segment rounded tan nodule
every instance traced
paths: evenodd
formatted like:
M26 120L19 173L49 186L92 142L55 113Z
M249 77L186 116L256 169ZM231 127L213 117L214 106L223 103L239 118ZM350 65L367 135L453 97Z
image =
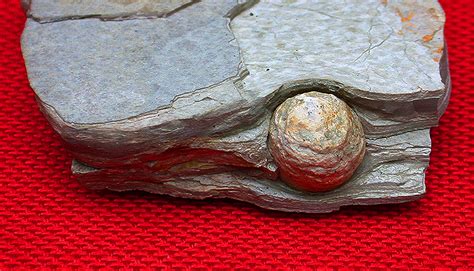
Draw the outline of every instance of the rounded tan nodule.
M333 95L316 92L309 92L287 99L274 112L270 126L269 137L269 144L270 150L279 168L281 180L298 189L313 192L321 192L333 189L341 185L349 179L362 161L365 153L365 139L362 126L357 116L347 104Z

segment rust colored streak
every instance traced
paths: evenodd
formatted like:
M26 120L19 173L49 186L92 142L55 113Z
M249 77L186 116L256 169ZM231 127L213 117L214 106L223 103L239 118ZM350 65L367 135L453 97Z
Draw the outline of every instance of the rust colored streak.
M211 173L223 172L240 169L247 170L256 170L269 179L276 179L276 174L265 168L257 167L253 164L232 153L223 151L200 148L192 148L182 147L180 148L174 148L157 155L150 155L143 158L142 163L136 166L143 168L144 167L156 172L172 172L181 175L194 175L203 174L203 172L213 172Z
M136 163L128 165L122 165L103 168L98 176L109 175L120 176L124 174L131 174L133 177L141 180L149 178L155 178L158 176L164 181L172 179L176 177L182 177L212 174L235 171L240 171L245 172L250 176L255 176L272 180L278 179L278 174L262 167L256 167L255 165L232 153L223 151L200 148L179 147L168 150L160 154L152 154L141 157L140 161ZM132 178L132 176L127 177Z
M174 148L157 155L153 155L146 157L144 162L156 161L156 163L151 167L156 170L168 170L174 166L188 162L194 161L195 163L219 165L223 165L243 167L253 167L253 165L242 158L228 152L208 149L188 148Z
M269 179L276 179L278 174L263 167L259 167L254 164L247 161L243 158L231 152L201 148L176 147L158 154L142 154L138 157L131 160L104 160L72 151L74 157L85 164L109 172L115 170L136 170L163 174L170 173L174 175L193 175L210 173L223 172L234 170L251 170L259 172L255 175L264 176ZM68 148L71 150L76 148Z
M423 37L422 39L424 43L429 42L433 39L434 35L433 34L429 34L424 36Z
M399 17L400 17L402 22L408 22L412 20L412 19L415 15L416 14L411 11L409 12L408 13L406 16L399 10L401 9L397 9L397 13Z

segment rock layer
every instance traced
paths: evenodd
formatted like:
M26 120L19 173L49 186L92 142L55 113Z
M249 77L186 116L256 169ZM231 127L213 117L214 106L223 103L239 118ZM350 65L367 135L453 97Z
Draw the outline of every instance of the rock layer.
M49 0L32 0L23 2L29 16L22 39L22 46L31 85L35 91L41 109L78 161L72 168L82 183L91 188L108 188L118 190L142 189L152 192L191 197L232 197L272 209L314 212L332 210L347 204L363 204L404 201L424 194L423 180L430 147L428 128L436 125L449 100L450 82L443 32L444 13L436 1L343 1L178 1L168 5L150 5L151 1L134 1L127 5L112 1L89 0L73 3ZM361 166L347 184L327 194L305 194L285 186L278 180L278 170L268 149L267 140L269 120L276 107L292 96L311 91L331 93L349 104L361 120L367 140L367 153Z
M75 19L92 18L96 17L105 20L117 20L138 18L142 17L149 18L156 18L169 16L173 13L178 11L193 3L193 0L177 0L167 1L145 0L103 0L99 1L95 0L70 0L40 1L22 0L22 4L25 8L29 16L40 22L50 22Z

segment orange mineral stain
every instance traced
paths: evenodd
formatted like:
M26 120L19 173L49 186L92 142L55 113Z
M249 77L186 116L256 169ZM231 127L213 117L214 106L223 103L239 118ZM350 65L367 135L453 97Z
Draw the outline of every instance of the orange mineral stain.
M436 50L432 51L437 54L441 54L442 53L444 49L444 45L439 46Z
M422 40L424 41L422 42L428 42L432 40L433 38L433 34L429 34L424 36L423 36Z
M401 9L397 9L397 13L399 17L400 17L402 22L407 22L411 21L411 20L414 16L415 15L412 11L408 12L409 13L405 16L400 10Z

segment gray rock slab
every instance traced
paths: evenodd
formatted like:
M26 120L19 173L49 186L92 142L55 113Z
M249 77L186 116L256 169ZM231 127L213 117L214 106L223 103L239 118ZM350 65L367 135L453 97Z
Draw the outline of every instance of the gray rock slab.
M428 164L430 146L428 128L436 126L447 105L450 93L450 82L444 34L444 13L437 1L370 0L362 2L354 0L274 1L165 1L29 0L23 2L28 18L22 38L22 47L30 83L36 94L40 108L78 161L73 164L73 170L87 187L120 190L141 189L153 192L194 198L227 197L248 201L267 208L306 212L326 212L348 204L369 204L398 202L416 198L424 193L424 171ZM317 91L334 94L352 107L361 120L367 140L367 154L361 167L346 185L327 194L310 194L302 196L301 192L289 190L278 180L271 181L241 170L224 173L179 177L158 175L152 172L131 170L131 164L157 162L148 157L181 147L221 151L242 159L257 168L278 173L267 146L268 121L274 109L289 97L308 91ZM142 176L141 180L132 180L134 176Z
M241 4L231 1L215 5L207 0L189 6L169 17L152 20L102 21L96 18L43 24L29 18L23 37L23 50L30 80L47 115L67 141L86 150L88 145L96 153L105 153L109 157L127 156L151 145L169 146L190 138L230 132L251 125L288 97L300 92L315 90L334 93L356 108L363 121L366 135L383 136L435 126L447 103L450 85L445 52L443 31L444 15L438 3L434 1L404 5L392 0L388 5L372 0L361 6L358 2L317 1L310 2L322 10L340 10L356 18L352 23L315 12L313 8L306 8L309 15L294 17L294 13L305 8L297 1L287 6L275 5L275 1ZM393 29L394 33L368 54L358 58L379 35ZM420 29L412 29L405 17L416 11L418 16L411 16L412 24L423 25ZM195 33L194 26L199 26L203 23L201 31L212 33L207 39ZM158 28L151 32L146 30L162 24L176 26L171 33L167 28ZM306 62L296 54L296 50L305 52ZM298 36L289 33L298 33L303 25L310 25ZM123 146L121 154L110 142ZM272 14L283 21L264 19ZM208 51L206 45L221 49ZM201 41L206 50L197 50ZM176 46L187 43L191 48ZM216 23L226 20L228 25ZM228 38L228 43L220 43Z
M28 20L23 39L25 57L32 86L43 102L53 106L66 121L74 123L95 123L106 122L129 118L170 104L176 96L213 85L239 75L240 56L238 47L231 32L227 27L229 19L225 17L232 7L226 10L218 6L207 6L199 2L168 18L159 19L115 21L104 22L97 19L67 20L61 22L42 24L32 19ZM53 3L57 1L47 1Z

